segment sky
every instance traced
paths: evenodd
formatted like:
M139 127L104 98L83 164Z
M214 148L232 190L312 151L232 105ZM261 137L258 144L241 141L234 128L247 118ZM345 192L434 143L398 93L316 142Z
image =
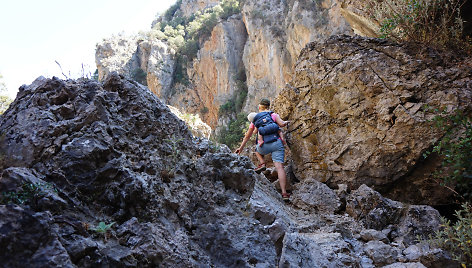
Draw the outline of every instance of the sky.
M101 40L123 32L129 34L150 30L152 22L158 14L165 12L177 0L83 0L79 1L65 0L16 0L12 1L2 1L0 12L0 72L8 90L8 95L14 99L19 87L24 84L30 85L38 76L50 77L55 76L65 79L56 61L60 64L64 73L71 78L77 78L94 72L96 68L95 61L95 45Z

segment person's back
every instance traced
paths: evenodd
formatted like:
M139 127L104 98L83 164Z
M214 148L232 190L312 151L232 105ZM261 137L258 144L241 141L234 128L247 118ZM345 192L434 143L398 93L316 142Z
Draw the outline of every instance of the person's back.
M254 118L253 122L258 131L261 136L262 134L263 142L264 143L268 143L275 142L279 137L280 126L276 123L272 117L273 112L271 111L262 111L257 114Z

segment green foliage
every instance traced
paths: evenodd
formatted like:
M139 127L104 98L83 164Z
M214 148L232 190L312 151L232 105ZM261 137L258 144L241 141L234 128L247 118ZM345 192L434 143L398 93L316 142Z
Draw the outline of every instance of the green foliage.
M218 112L220 116L239 113L242 109L247 97L248 91L246 81L246 77L245 70L241 69L235 74L234 78L236 85L238 89L235 95L232 96L225 104L221 105Z
M219 151L221 147L219 143L218 142L213 140L209 140L209 148L211 153L215 153Z
M6 111L13 100L9 97L5 95L7 90L6 86L2 80L3 78L3 77L0 73L0 115L4 113Z
M104 234L110 230L113 224L114 226L115 222L113 222L109 224L105 224L105 222L99 222L99 224L95 227L91 227L90 230L92 230L98 233Z
M176 65L174 75L174 83L181 83L188 86L189 80L186 70L187 65L193 61L199 51L201 42L209 37L213 29L220 20L224 20L232 15L240 12L240 8L239 1L235 0L223 0L220 4L188 17L179 17L176 12L181 4L181 0L164 13L165 21L156 23L153 27L152 32L148 35L152 38L156 38L167 41L171 48L176 51Z
M430 236L429 239L425 240L420 239L421 242L425 242L433 246L438 247L450 252L453 256L454 259L461 263L462 267L472 264L472 213L470 205L466 203L462 205L463 209L455 212L455 215L458 219L456 223L452 225L450 221L442 217L442 227L439 231L435 232L434 236Z
M131 78L135 81L143 85L147 86L147 73L143 70L141 68L137 68L133 70L131 74Z
M37 201L43 197L47 195L47 190L52 189L56 190L51 184L47 183L41 184L43 183L24 183L19 191L13 191L3 192L0 196L0 204L15 204L20 205L29 204L33 204Z
M433 118L434 127L445 133L444 136L438 144L434 146L432 150L425 153L423 157L427 157L432 153L436 153L443 157L442 168L435 175L443 180L445 184L452 184L458 193L468 200L472 200L472 120L471 116L466 116L463 111L459 110L448 116L446 110L434 109L434 112L439 114Z
M171 156L172 164L175 166L177 163L180 156L180 142L184 139L182 138L178 138L174 135L171 135L173 136L169 139L164 139L165 142L171 145Z
M176 12L180 7L182 3L182 0L178 0L175 4L170 7L164 14L164 18L168 21L171 21L173 18Z
M249 122L247 121L246 114L240 112L235 119L231 119L228 126L224 127L221 131L217 137L217 142L225 144L232 150L236 148L241 142L245 134L245 130L249 127Z
M204 106L204 107L200 109L200 113L203 115L208 113L209 111L208 107Z
M97 68L92 76L92 79L96 81L99 81L99 75L98 70Z
M398 42L407 41L443 49L450 48L470 50L472 43L463 36L463 21L460 16L460 9L466 0L388 0L382 1L368 0L368 10L371 16L380 26L380 32L379 37L391 39Z
M187 58L185 57L181 54L177 54L176 56L176 60L173 83L180 83L184 85L188 85L189 83L189 79L188 75L186 71L187 62Z
M0 115L4 113L8 108L10 104L11 104L13 100L9 97L8 96L0 95Z

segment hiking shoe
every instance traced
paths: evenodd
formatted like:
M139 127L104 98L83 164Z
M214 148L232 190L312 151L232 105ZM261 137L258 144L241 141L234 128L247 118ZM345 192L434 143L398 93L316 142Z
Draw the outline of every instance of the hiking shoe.
M257 173L261 173L261 172L266 170L266 166L265 163L263 164L261 164L256 168L253 170Z
M289 201L290 195L291 194L286 193L282 193L282 199L285 201Z

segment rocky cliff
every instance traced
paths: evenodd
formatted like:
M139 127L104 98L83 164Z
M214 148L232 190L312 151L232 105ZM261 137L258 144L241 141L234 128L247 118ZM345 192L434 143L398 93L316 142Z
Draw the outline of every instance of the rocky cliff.
M155 36L143 38L131 37L127 41L120 37L106 39L97 45L96 59L101 79L112 70L128 76L139 69L147 74L146 82L150 90L170 104L188 112L197 113L213 128L224 124L225 120L221 121L218 109L245 89L239 88L234 78L241 70L246 75L247 97L243 110L249 112L257 108L257 100L263 97L274 98L291 78L293 67L302 48L310 41L321 41L334 34L372 34L373 32L362 19L362 7L355 1L338 1L334 0L316 1L303 0L297 1L286 1L270 0L258 1L249 0L240 2L240 14L220 21L213 29L210 38L200 38L199 52L191 64L185 66L191 83L187 85L171 82L175 66L174 51L167 49ZM221 1L192 1L184 0L177 6L173 16L187 18L194 13L216 5ZM356 13L357 19L352 19Z
M453 61L433 51L424 51L422 56L417 49L377 39L366 39L358 37L336 36L325 42L314 42L304 48L295 67L295 73L292 80L277 98L274 108L286 120L290 120L289 140L296 177L313 178L331 185L346 184L355 189L364 183L394 198L417 204L446 204L452 201L449 196L452 192L441 186L434 180L432 173L438 165L438 158L423 159L422 154L440 140L443 134L437 128L433 128L431 120L436 114L426 107L444 107L450 115L457 109L472 111L472 73L469 59Z
M29 86L23 86L12 105L0 118L0 150L2 157L0 179L0 247L0 262L6 267L268 267L382 267L455 267L447 253L417 242L416 237L430 234L439 227L439 213L430 207L405 204L382 197L379 193L364 185L353 191L342 185L335 191L313 178L307 178L294 186L291 203L284 204L274 187L265 177L254 172L254 166L247 158L233 154L225 147L192 136L186 126L148 89L112 72L102 83L88 80L64 80L39 78Z

